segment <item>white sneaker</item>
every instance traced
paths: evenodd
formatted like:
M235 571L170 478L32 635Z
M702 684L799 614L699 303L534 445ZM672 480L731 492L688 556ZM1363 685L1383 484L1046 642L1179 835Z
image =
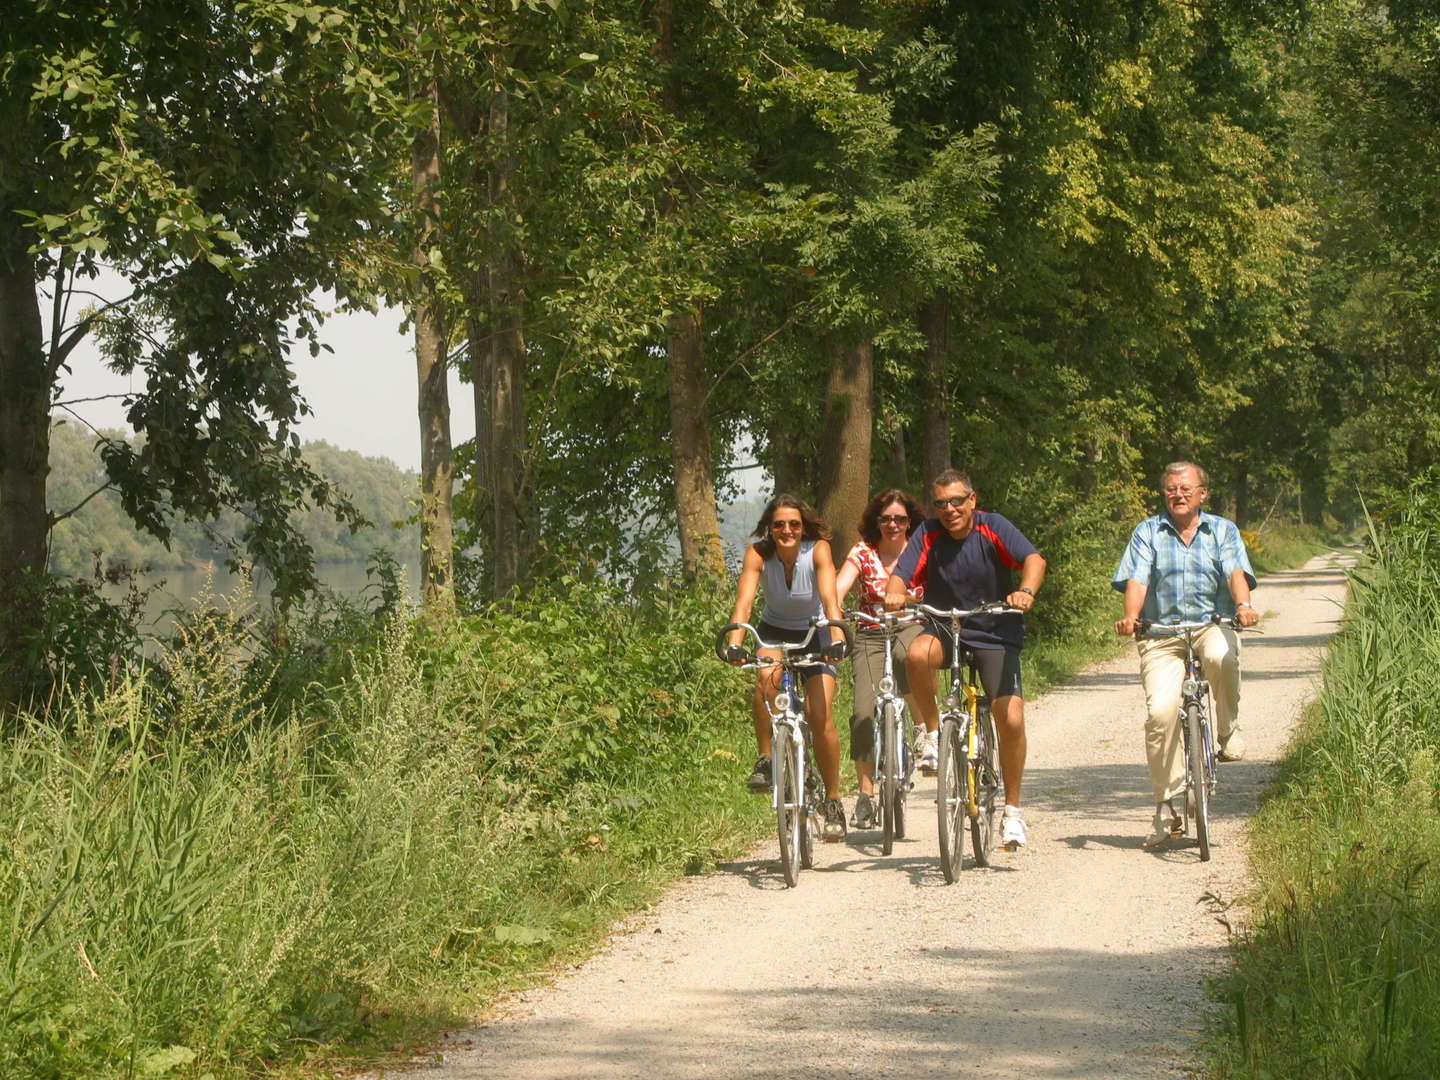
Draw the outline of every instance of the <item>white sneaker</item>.
M938 769L938 732L931 732L927 731L920 740L918 765L921 771L928 775L934 775Z
M1002 821L1001 844L1008 850L1014 852L1027 843L1026 829L1022 809L1007 804L1004 809Z

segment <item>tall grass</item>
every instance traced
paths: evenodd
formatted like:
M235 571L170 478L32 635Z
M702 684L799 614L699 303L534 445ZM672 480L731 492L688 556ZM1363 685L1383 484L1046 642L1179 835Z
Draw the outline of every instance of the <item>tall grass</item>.
M578 589L569 596L435 632L391 621L375 647L352 657L343 679L281 703L221 633L197 634L165 657L167 679L131 675L112 692L90 696L0 745L0 921L6 932L0 959L0 1077L197 1076L284 1069L330 1040L355 1041L385 1031L398 1014L405 1029L452 1020L472 997L589 940L617 911L645 901L665 878L700 870L756 834L764 816L738 783L750 741L741 676L702 658L718 605L702 595L648 607Z
M1252 922L1235 946L1233 972L1218 990L1228 1009L1212 1045L1212 1074L1221 1077L1420 1077L1440 1075L1440 748L1440 503L1432 482L1415 486L1409 504L1393 525L1375 530L1367 559L1351 576L1346 622L1327 659L1321 698L1306 717L1297 743L1253 825L1252 866L1257 883Z

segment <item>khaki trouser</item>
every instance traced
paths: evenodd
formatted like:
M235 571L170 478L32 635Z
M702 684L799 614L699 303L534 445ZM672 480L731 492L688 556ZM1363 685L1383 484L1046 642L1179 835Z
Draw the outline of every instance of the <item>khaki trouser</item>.
M862 631L855 635L856 646L852 659L854 678L854 694L851 727L851 759L857 761L874 761L873 734L874 704L884 667L884 640L881 634ZM919 635L922 628L918 623L900 628L892 648L892 665L897 694L907 694L906 655L910 645Z
M1160 802L1181 794L1184 789L1184 768L1179 718L1184 670L1185 638L1140 641L1141 675L1148 711L1145 727L1146 755L1156 802ZM1195 647L1205 677L1209 680L1215 704L1215 734L1222 745L1237 727L1240 681L1238 636L1229 626L1214 625L1194 635Z

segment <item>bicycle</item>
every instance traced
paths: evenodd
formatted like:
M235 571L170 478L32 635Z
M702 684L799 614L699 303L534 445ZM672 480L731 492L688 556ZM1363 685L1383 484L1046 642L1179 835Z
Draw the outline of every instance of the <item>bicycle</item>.
M1218 761L1210 719L1213 701L1209 684L1194 648L1194 635L1216 625L1226 625L1238 632L1245 629L1237 620L1213 613L1208 620L1193 622L1169 622L1161 624L1142 620L1136 624L1135 640L1178 638L1183 636L1186 644L1181 702L1178 716L1182 737L1185 770L1184 831L1188 831L1190 821L1194 820L1201 861L1209 861L1208 809L1218 778Z
M999 600L967 610L942 610L920 603L910 607L935 619L948 620L952 641L951 682L941 711L936 800L941 866L947 884L955 883L963 866L964 832L968 823L976 866L989 866L1001 816L996 804L1002 793L1002 779L998 765L998 736L988 700L983 697L974 652L961 644L959 633L964 620L980 614L1024 614Z
M798 670L819 663L812 643L817 629L833 625L844 634L847 656L854 639L847 624L812 618L809 632L801 643L770 643L763 641L755 627L748 623L729 623L716 634L715 652L723 662L741 659L740 668L751 669L778 665L781 669L780 687L773 700L764 702L771 718L772 805L776 815L782 873L788 888L797 886L800 870L812 867L815 835L819 827L820 806L825 794L812 754L810 731L805 717L803 680ZM728 646L728 634L741 629L755 639L755 651L745 651L743 646ZM758 649L773 649L782 654L778 657L758 655Z
M907 736L910 726L907 719L905 701L896 691L893 663L893 644L900 629L917 621L918 613L911 611L874 616L862 611L846 612L846 618L862 622L880 631L885 641L883 673L879 682L872 715L875 779L882 836L882 854L892 854L894 839L904 839L907 795L911 787L915 758L914 751Z

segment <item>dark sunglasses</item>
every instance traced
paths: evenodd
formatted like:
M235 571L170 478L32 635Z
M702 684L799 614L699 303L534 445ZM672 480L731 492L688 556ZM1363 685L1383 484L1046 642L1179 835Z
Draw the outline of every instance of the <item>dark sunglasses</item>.
M974 495L973 491L962 496L953 496L948 498L932 500L935 510L942 510L948 506L957 509L961 507Z
M804 525L803 521L772 521L770 527L772 531L803 531Z
M891 514L889 515L882 515L878 516L877 521L881 524L904 524L908 523L909 519L908 515Z

